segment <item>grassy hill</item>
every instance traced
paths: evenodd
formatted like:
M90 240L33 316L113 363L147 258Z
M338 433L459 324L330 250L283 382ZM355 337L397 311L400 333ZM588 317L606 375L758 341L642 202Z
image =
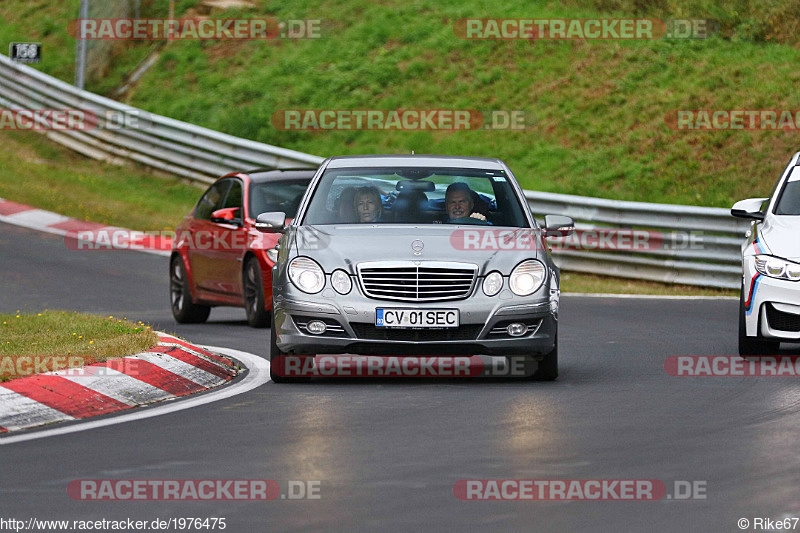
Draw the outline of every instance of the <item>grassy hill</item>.
M511 0L502 4L478 0L453 1L341 0L333 3L257 1L258 8L214 14L221 18L271 16L280 19L327 19L333 25L325 39L221 42L177 41L165 45L158 62L125 98L132 105L236 135L319 155L408 152L499 156L508 162L525 188L623 199L704 205L729 206L736 199L767 193L791 154L799 148L799 132L680 132L669 129L663 119L670 110L706 108L723 109L797 108L800 51L796 48L800 7L787 1L728 2L723 8L710 1L573 0L565 3ZM463 17L587 18L604 17L711 18L720 22L719 35L705 40L611 41L482 41L458 39L452 24ZM269 121L276 109L340 109L451 108L524 110L536 117L535 127L524 131L423 132L375 131L286 132L275 129ZM71 81L72 41L66 34L65 20L76 17L78 2L4 0L0 5L0 42L40 36L45 45L44 71ZM151 42L121 44L107 78L90 82L90 90L110 92L154 46ZM165 16L168 1L143 1L146 16ZM194 15L195 1L177 1L178 16Z

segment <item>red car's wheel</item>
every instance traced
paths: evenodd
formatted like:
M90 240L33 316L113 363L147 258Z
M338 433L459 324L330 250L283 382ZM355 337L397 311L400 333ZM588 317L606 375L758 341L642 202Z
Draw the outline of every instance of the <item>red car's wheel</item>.
M174 318L179 323L201 323L206 321L210 313L210 306L195 304L192 299L184 266L183 261L180 256L174 256L170 264L170 287L171 307Z
M260 328L264 328L269 324L270 314L265 307L265 300L262 273L258 260L254 257L250 257L245 265L243 273L243 285L245 305L248 323L251 327Z

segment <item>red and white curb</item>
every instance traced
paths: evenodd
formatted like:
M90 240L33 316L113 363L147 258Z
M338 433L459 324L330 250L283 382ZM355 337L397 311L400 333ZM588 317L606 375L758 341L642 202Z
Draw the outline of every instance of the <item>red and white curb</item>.
M158 255L169 256L172 245L171 239L161 238L147 241L145 246L145 237L137 236L137 232L123 228L116 227L88 221L84 221L0 198L0 221L14 225L40 231L64 236L65 240L70 239L77 241L80 235L81 242L85 244L101 244L105 247L112 249L131 249ZM113 235L113 242L101 241L99 239L110 239Z
M0 434L36 427L51 423L69 421L122 411L211 389L227 383L238 374L231 360L167 334L159 333L159 344L146 352L82 367L44 373L14 380L0 385Z

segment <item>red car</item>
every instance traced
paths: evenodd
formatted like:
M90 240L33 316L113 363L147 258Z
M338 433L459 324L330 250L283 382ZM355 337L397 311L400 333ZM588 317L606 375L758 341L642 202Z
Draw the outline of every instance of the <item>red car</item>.
M283 211L288 219L294 217L308 185L316 171L307 169L292 169L270 170L263 169L242 173L232 173L220 178L208 188L190 214L186 216L176 232L170 264L170 292L173 315L178 323L200 323L207 320L212 306L245 307L248 324L253 327L264 327L268 325L272 306L272 268L277 257L277 244L281 234L260 233L254 226L256 217L263 212Z

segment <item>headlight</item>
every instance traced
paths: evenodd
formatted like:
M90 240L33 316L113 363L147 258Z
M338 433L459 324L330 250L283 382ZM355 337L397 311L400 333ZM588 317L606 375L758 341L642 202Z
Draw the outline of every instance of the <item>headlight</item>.
M273 248L266 250L266 254L269 259L274 263L278 262L277 261L278 256L279 252L276 248Z
M793 281L800 281L800 264L782 259L777 257L765 255L757 255L755 258L755 268L761 274L768 277Z
M321 266L310 258L301 256L294 259L290 262L288 269L289 278L296 287L302 291L311 294L319 293L323 288L325 283L325 277Z
M502 288L503 284L503 280L502 276L499 272L495 271L487 275L484 280L483 285L483 290L486 295L491 297L499 293Z
M347 294L351 291L352 287L352 283L349 275L344 271L344 270L338 269L332 273L331 278L331 284L336 291L337 292L343 295Z
M509 281L512 292L519 296L527 296L533 293L541 287L546 277L546 271L544 266L539 260L528 260L521 263L512 271Z

